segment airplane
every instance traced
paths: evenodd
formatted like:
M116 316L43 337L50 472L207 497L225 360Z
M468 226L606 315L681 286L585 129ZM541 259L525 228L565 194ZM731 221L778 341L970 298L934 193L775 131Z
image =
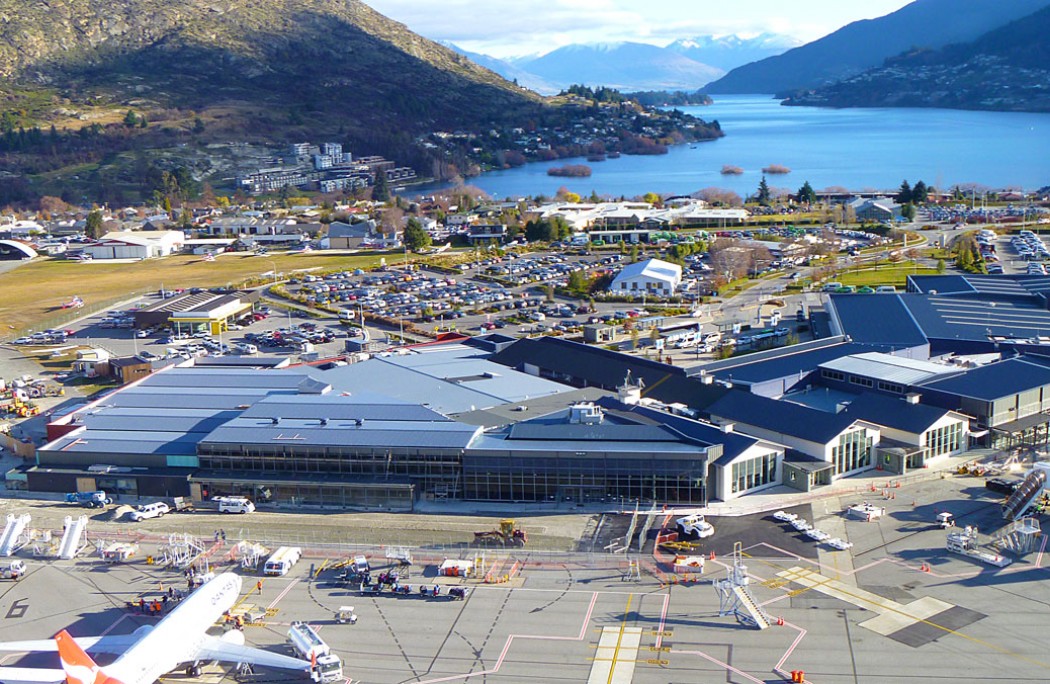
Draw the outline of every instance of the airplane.
M311 662L244 645L244 633L232 629L220 637L208 635L206 631L237 602L242 586L241 577L231 573L224 573L207 582L191 594L155 625L141 626L131 634L82 637L73 637L64 628L53 639L6 642L0 642L0 651L31 652L57 650L63 669L0 667L0 680L6 684L32 684L65 682L69 684L153 684L162 676L183 666L189 676L199 676L202 664L214 661L254 665L307 672L311 669ZM93 651L120 655L113 663L100 668L86 651Z

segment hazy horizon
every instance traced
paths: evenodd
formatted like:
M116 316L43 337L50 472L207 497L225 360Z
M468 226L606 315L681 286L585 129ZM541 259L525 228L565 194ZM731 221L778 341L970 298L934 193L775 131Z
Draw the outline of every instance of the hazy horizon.
M884 16L908 4L912 0L870 0L865 3L844 3L839 0L796 0L789 4L774 0L744 0L716 5L708 0L653 0L640 7L636 0L528 0L483 2L476 0L364 0L369 6L427 38L454 43L462 49L499 58L513 58L546 53L565 45L634 42L665 46L676 40L708 35L724 36L733 34L751 36L766 33L785 36L803 43L818 39L854 21Z

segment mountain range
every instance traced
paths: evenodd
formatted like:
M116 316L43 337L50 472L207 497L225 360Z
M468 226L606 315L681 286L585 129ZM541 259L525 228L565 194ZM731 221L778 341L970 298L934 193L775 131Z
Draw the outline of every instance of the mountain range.
M464 50L452 44L448 46L507 79L543 94L554 94L574 84L611 87L623 91L677 90L694 91L723 75L727 69L788 50L799 42L786 36L764 33L751 37L709 35L677 40L664 47L634 42L591 44L571 44L543 54L501 59Z
M784 102L792 105L897 107L908 106L1050 112L1050 43L1045 39L1050 33L1050 5L1032 14L988 32L971 42L950 45L938 50L917 49L886 60L883 65L825 87L799 93Z
M814 88L841 80L882 64L884 60L915 48L937 49L950 44L972 41L989 30L1033 13L1050 3L1046 0L917 0L897 11L879 18L854 22L822 38L779 55L738 67L705 88L711 94L779 93Z

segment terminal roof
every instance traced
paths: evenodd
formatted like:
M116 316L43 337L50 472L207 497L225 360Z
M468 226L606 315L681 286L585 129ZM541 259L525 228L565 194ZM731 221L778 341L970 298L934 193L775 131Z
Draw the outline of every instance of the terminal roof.
M924 383L922 387L957 395L990 401L1050 384L1050 359L1030 355L1005 360L972 369L963 374L944 379Z

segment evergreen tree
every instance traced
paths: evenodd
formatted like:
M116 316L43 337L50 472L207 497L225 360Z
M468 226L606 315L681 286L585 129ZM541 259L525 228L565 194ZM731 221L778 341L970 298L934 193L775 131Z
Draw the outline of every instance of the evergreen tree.
M406 246L413 251L419 251L425 249L431 245L431 237L422 227L420 222L417 218L413 217L408 219L406 227L404 231L404 241Z
M391 198L389 187L385 171L380 170L375 173L375 179L373 189L373 200L381 202L388 202Z
M895 199L898 204L906 204L912 201L913 192L908 181L904 180L901 185Z
M912 189L911 194L911 202L917 205L926 203L928 200L929 190L925 183L921 180L919 180Z
M803 203L809 205L815 204L817 201L817 197L815 192L808 180L807 180L797 193L797 199L799 203Z
M764 205L769 203L771 195L770 190L765 175L762 175L758 189L757 198L758 202Z
M130 128L136 126L139 121L137 116L132 110L128 110L124 118L123 122L125 126Z

